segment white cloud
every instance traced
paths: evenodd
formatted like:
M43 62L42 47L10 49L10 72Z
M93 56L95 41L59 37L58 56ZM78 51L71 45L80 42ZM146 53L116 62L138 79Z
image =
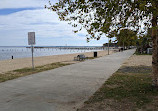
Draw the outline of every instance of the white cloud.
M25 10L14 13L7 15L0 15L0 45L27 45L27 32L34 31L36 32L37 44L38 45L66 45L64 44L73 45L98 45L98 44L102 45L106 39L107 38L103 38L99 41L93 41L87 44L86 41L85 34L86 36L86 31L84 30L76 34L72 33L73 28L65 22L60 21L59 22L58 17L55 13L50 11L46 9L37 9L33 10ZM4 2L0 1L0 4L4 4L2 5L4 6L1 5L0 8L16 8L35 7L41 7L46 3L47 5L48 1L47 3L48 0L5 0Z

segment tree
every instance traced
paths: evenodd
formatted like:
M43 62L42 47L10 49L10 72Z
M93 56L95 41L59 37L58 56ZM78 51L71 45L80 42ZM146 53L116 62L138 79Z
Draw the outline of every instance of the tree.
M158 0L59 0L58 2L52 5L50 1L50 5L45 7L56 12L59 16L60 20L65 21L70 21L70 23L73 27L78 28L73 32L77 32L83 29L84 28L88 31L87 40L94 39L95 39L99 40L102 34L104 34L108 35L112 32L116 32L117 33L120 29L125 28L131 29L135 31L139 34L145 34L145 32L149 29L147 28L152 28L152 32L153 54L152 58L153 80L153 85L154 87L158 87L158 33L157 35L158 29L157 23L158 15ZM142 26L144 27L142 30Z
M148 48L151 46L149 45L150 41L149 36L145 35L142 37L141 35L137 40L137 53L141 54L146 53L147 53L147 48Z
M137 40L137 53L141 54L139 53L143 54L144 52L147 53L147 48L151 48L151 44L150 46L151 40L151 31L152 33L151 29L148 29L147 34L143 36L140 36Z
M116 38L118 42L119 47L120 46L123 46L124 50L126 48L124 47L129 48L131 46L136 46L136 42L137 38L136 33L134 31L127 29L124 29L120 30L119 34L116 34Z

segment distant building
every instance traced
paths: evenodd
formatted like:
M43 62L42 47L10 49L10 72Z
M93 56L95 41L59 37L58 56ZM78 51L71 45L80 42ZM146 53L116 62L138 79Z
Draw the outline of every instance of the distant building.
M117 43L109 43L109 47L118 47ZM104 43L106 44L103 44L103 47L108 47L108 43Z

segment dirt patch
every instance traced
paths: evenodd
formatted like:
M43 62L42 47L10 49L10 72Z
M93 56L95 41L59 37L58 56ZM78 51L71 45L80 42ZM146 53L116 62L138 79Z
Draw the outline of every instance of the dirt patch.
M145 111L143 109L146 109L146 111L157 111L158 109L158 96L156 96L155 98L154 96L152 103L149 104L143 108L142 111Z
M125 67L126 66L122 67L116 72L123 73L151 73L152 71L152 67L150 66L127 66Z
M152 55L134 55L132 56L127 60L123 63L123 66L152 66Z
M129 111L133 108L131 107L134 107L134 104L126 100L122 100L121 102L113 99L106 99L103 101L92 104L89 104L85 106L80 109L76 110L79 111Z

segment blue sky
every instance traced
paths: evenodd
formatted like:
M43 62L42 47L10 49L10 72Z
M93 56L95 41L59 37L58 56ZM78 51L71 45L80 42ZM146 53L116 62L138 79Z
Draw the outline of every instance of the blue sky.
M44 5L48 4L48 0L1 0L0 3L0 46L27 46L28 42L27 33L32 31L36 32L36 45L49 46L62 46L66 45L79 46L85 45L83 46L96 46L100 45L100 47L103 43L107 42L107 38L106 37L102 37L100 41L93 40L87 44L85 35L87 34L85 30L80 31L82 32L77 33L73 33L73 28L65 22L61 21L59 21L58 16L53 12L46 9L44 9Z
M28 10L35 10L37 8L2 8L4 9L0 9L0 15L7 15L18 12Z

